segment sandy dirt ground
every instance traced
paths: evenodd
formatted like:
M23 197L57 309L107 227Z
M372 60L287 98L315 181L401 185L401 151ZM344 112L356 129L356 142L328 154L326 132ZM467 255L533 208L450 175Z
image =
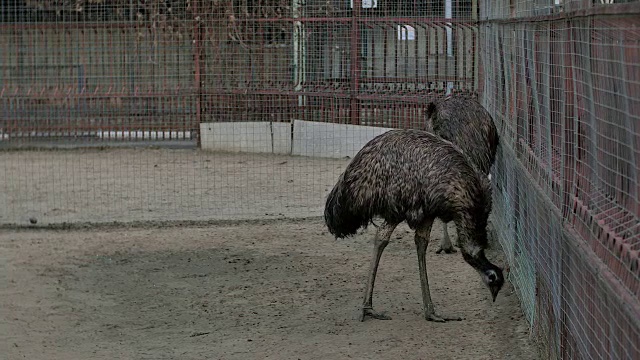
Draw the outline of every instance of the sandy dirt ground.
M424 321L413 236L405 225L398 228L382 259L374 296L374 309L386 311L393 319L357 321L372 250L372 228L352 239L336 241L319 220L272 220L321 215L325 197L349 160L249 154L223 154L184 149L93 149L56 151L12 151L0 153L0 251L0 359L344 359L536 359L535 352L516 296L509 283L494 304L477 274L458 255L435 255L433 243L428 256L432 294L439 312L464 316L465 321L440 324ZM6 224L29 224L30 217L38 220L37 225L123 222L129 225L88 227L78 226L72 230L10 229ZM270 220L203 225L209 220L245 218ZM434 228L432 241L438 241L442 233L439 221ZM173 221L194 220L199 226L178 225ZM501 253L493 251L492 256L504 265Z
M29 225L31 217L37 220L37 225L68 223L87 223L168 221L226 219L286 218L316 216L322 214L324 199L349 160L254 154L223 154L191 149L109 148L48 151L0 151L0 224Z
M392 320L370 320L359 322L357 316L372 249L372 228L354 238L337 241L327 233L320 220L230 224L204 227L117 228L68 231L34 230L0 230L0 357L4 359L295 359L510 359L526 360L537 358L513 288L508 282L494 304L479 277L461 258L460 254L436 255L433 250L442 233L439 221L434 227L427 260L433 299L438 312L463 315L465 321L440 324L422 319L422 305L413 236L404 225L397 229L382 258L374 296L374 308L388 312ZM495 249L488 255L502 265L505 261Z

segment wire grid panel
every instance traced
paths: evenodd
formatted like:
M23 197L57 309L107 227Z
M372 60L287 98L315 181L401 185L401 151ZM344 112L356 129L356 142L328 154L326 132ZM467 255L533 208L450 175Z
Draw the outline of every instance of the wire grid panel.
M481 8L480 44L484 71L484 103L494 116L502 133L502 149L496 167L496 215L501 240L510 255L518 291L534 327L549 346L549 357L576 358L636 358L640 356L640 220L639 181L640 125L640 66L637 61L640 54L640 34L637 30L640 3L603 5L566 3L574 12L558 7L547 8L537 2L519 2L509 11L484 2Z
M422 128L427 96L440 96L453 91L472 92L478 87L477 36L475 2L454 0L442 3L355 1L198 1L72 1L27 0L0 3L0 148L9 150L0 154L0 223L45 224L85 222L194 220L321 216L325 197L353 154L370 138L390 128Z
M193 120L197 104L193 75L192 34L187 27L155 27L153 23L137 22L133 26L121 7L103 5L88 6L79 12L64 6L56 6L46 3L14 2L21 5L2 10L5 22L0 23L0 85L0 105L3 116L0 124L5 140L23 141L65 137L67 141L94 142L117 140L155 139L190 140L197 125ZM185 15L185 9L176 9L182 19Z

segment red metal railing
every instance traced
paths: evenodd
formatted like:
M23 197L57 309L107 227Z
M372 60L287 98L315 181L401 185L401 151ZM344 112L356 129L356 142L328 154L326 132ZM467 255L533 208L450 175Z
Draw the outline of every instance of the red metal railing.
M65 137L93 140L112 139L115 132L124 140L153 139L197 138L200 122L225 121L290 121L297 119L383 126L402 126L421 127L423 107L427 97L446 93L448 85L454 91L474 91L477 77L475 54L477 32L469 10L463 18L447 19L436 16L409 16L410 9L399 10L381 5L380 9L360 9L361 1L356 0L353 8L334 9L335 16L323 16L310 10L270 17L249 17L239 18L211 16L204 4L195 0L182 18L161 26L154 21L1 23L0 75L0 130L10 139ZM415 30L415 40L402 40L397 37L398 26ZM447 57L446 38L450 28L453 36L451 54ZM417 2L411 9L419 9Z
M640 181L640 127L640 100L639 32L637 28L640 3L604 5L572 1L565 4L565 12L560 8L536 8L532 2L519 2L509 11L486 7L480 27L484 69L484 101L501 127L503 149L496 166L496 223L506 248L519 250L508 255L514 263L514 278L525 308L537 332L549 346L547 356L564 358L640 358Z

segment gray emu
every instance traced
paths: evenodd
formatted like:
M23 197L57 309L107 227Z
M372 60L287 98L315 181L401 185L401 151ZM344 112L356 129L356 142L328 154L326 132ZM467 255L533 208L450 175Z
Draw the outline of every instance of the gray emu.
M453 144L429 132L418 130L391 130L371 140L357 153L341 175L327 198L324 215L328 230L338 239L356 234L357 230L368 225L376 215L384 220L377 230L374 240L374 250L360 318L361 322L368 315L378 319L389 319L388 316L373 311L372 304L373 289L378 266L383 251L397 225L404 221L415 231L415 241L417 252L425 319L440 322L451 320L463 320L459 317L436 314L430 295L425 258L432 224L435 218L455 222L459 235L458 243L465 261L480 273L482 279L491 292L494 301L504 282L502 270L487 259L484 251L487 246L487 223L492 204L491 190L488 178L476 170Z
M494 162L499 141L498 133L492 117L484 107L474 98L468 95L461 94L449 96L430 103L427 108L427 115L426 130L432 132L459 147L477 169L484 174L490 176L489 172ZM452 253L456 252L452 245L448 232L447 223L443 223L444 233L436 253Z

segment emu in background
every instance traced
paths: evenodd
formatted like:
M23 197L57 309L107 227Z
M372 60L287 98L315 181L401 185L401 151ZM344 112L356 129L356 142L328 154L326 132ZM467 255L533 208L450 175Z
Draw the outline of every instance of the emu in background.
M476 169L490 178L490 170L495 161L496 153L499 142L499 136L493 120L488 111L472 96L462 94L449 96L430 103L427 108L427 115L426 130L435 134L457 146L467 157ZM436 253L454 253L455 250L450 239L446 222L443 222L444 234Z

